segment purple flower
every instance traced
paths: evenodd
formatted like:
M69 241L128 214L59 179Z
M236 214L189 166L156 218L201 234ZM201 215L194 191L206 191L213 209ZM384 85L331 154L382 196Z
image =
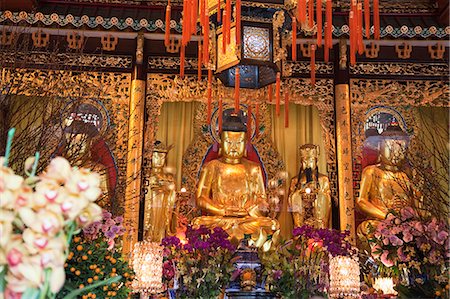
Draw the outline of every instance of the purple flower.
M400 211L402 221L405 221L412 218L416 216L416 214L413 208L411 207L406 207Z
M395 246L402 246L404 242L401 239L394 235L390 235L392 236L389 236L389 240L392 245Z
M283 271L281 270L277 270L272 273L274 281L275 280L279 280L281 277L283 273Z
M106 237L110 239L114 239L116 236L116 234L115 233L111 231L107 231L105 234Z
M162 239L161 245L165 247L176 246L174 247L179 247L180 245L180 239L174 236L170 236Z
M111 231L116 234L119 232L119 227L115 225L113 225L110 230Z
M407 243L411 242L413 239L413 235L408 232L404 232L403 235L403 241Z
M123 222L123 217L121 216L117 216L115 219L116 224L122 224Z
M112 218L112 214L109 212L105 210L103 210L102 214L102 218L105 220L111 219Z

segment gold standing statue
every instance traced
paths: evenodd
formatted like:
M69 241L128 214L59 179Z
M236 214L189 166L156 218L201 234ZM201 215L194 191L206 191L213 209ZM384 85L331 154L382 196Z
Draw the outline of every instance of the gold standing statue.
M318 166L319 146L312 144L306 144L300 147L300 170L298 175L291 180L289 200L289 207L292 212L295 228L305 224L313 226L317 228L327 228L331 227L331 193L329 180L327 176L318 172Z
M196 200L198 206L206 216L196 217L193 221L194 228L203 225L210 227L221 227L228 232L230 236L236 240L244 239L244 235L265 233L270 236L279 229L279 222L266 216L269 211L262 174L259 165L244 158L246 139L246 127L236 114L224 118L223 129L221 136L221 156L217 159L210 161L203 166L198 185Z
M357 200L357 206L366 216L368 220L364 221L358 226L357 233L359 238L363 241L369 236L369 229L370 225L376 227L380 220L384 220L389 210L399 210L400 208L412 205L413 189L409 178L406 173L402 170L406 155L408 143L408 135L397 126L388 126L386 130L381 134L380 151L380 164L368 166L363 170L360 186L360 194Z
M147 192L145 195L144 230L144 240L159 242L167 235L174 235L176 232L177 219L175 209L175 203L176 195L174 179L171 173L165 173L164 168L166 161L166 157L169 150L162 142L156 141L152 156L152 165Z

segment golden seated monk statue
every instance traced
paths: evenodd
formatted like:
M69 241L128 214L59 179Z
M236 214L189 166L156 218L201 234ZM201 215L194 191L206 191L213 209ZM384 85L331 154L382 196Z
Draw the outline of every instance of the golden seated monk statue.
M362 241L366 240L370 232L370 226L376 227L380 220L385 219L390 209L398 212L399 209L413 204L414 193L411 182L407 174L402 170L406 155L408 143L408 135L397 126L388 126L386 130L381 134L380 149L380 164L368 166L363 170L360 186L360 194L357 200L357 208L366 215L367 219L358 226L357 231L358 236Z
M290 191L288 199L289 207L292 213L295 228L305 224L319 228L327 228L331 227L331 193L329 180L327 176L318 172L318 166L319 146L312 144L306 144L300 147L300 156L301 164L299 174L291 180Z
M175 208L175 203L176 195L174 178L172 174L165 173L164 168L166 161L166 157L169 150L163 142L155 141L151 162L152 164L151 173L149 179L149 186L146 187L147 191L145 195L144 226L144 240L159 242L168 235L174 235L176 231L177 220Z
M194 219L192 225L196 227L203 225L209 227L221 227L233 238L239 240L243 239L244 235L259 234L262 230L266 235L271 235L279 229L279 222L266 216L269 211L262 174L259 165L244 158L246 139L246 127L237 115L233 114L224 119L223 128L221 135L221 156L217 159L209 161L203 166L199 180L196 198L197 205L205 215Z

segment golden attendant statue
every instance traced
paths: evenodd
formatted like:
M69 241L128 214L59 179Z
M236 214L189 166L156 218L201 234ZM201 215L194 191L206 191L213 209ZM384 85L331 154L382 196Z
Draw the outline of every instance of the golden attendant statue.
M166 157L169 149L160 141L156 141L152 156L152 163L151 174L149 180L149 184L145 198L144 227L144 240L159 242L167 235L174 235L176 232L177 217L175 211L175 202L176 196L174 179L172 175L164 172L164 168L166 161Z
M233 238L237 240L243 239L245 234L260 234L262 229L266 235L271 235L279 229L279 222L266 216L269 211L262 174L259 165L244 158L246 139L246 127L237 115L231 115L224 119L223 130L221 137L221 157L204 164L198 184L196 200L198 206L206 216L196 217L193 221L194 228L203 225L210 227L222 227Z
M319 173L317 163L318 163L319 147L313 144L306 144L300 147L300 154L301 164L299 174L291 180L290 193L288 198L290 210L292 211L294 226L297 227L305 224L313 226L317 228L327 228L331 227L331 193L329 180L327 176Z
M397 126L390 126L381 134L380 155L380 164L368 166L363 170L360 187L360 195L357 201L357 207L366 215L368 220L364 221L358 226L357 231L358 237L363 241L368 237L370 225L376 227L380 220L385 219L389 210L399 210L400 208L412 205L413 191L412 185L410 179L402 169L405 159L408 143L408 136Z

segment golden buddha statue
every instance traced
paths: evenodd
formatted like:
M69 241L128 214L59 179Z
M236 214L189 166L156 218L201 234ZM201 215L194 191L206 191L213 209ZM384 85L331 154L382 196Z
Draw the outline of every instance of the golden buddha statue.
M398 211L401 207L411 206L413 203L413 190L411 182L408 176L402 169L405 160L408 143L408 135L397 126L388 126L386 130L381 134L380 149L380 163L375 165L367 166L363 171L360 186L360 194L357 200L357 207L366 215L368 219L360 224L357 229L358 237L364 242L369 235L369 226L376 227L380 220L385 219L390 209Z
M327 176L318 172L318 166L319 146L312 144L306 144L300 147L300 158L301 164L299 174L291 180L290 191L288 199L289 206L293 216L294 226L297 227L305 224L319 228L329 228L331 225L331 193L329 180Z
M166 173L164 169L167 154L170 148L166 147L166 145L159 141L155 141L151 163L151 171L149 179L149 186L147 186L147 191L145 195L144 226L144 240L156 242L161 242L162 239L168 235L174 235L176 232L177 219L175 209L176 192L174 179L172 174Z
M219 158L208 162L203 166L198 185L196 200L198 206L206 216L201 216L194 219L192 223L195 228L201 225L209 227L221 227L235 240L243 239L244 235L257 234L272 235L279 230L279 222L266 216L269 211L262 174L259 165L244 158L247 128L237 115L233 114L224 119L221 136L220 153Z

